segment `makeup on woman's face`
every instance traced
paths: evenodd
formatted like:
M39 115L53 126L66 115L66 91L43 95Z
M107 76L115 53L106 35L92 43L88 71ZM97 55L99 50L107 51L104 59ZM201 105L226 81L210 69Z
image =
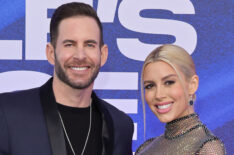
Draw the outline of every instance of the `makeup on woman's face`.
M155 61L157 62L150 63L146 66L143 72L143 78L145 93L145 99L147 103L152 111L158 118L161 122L169 122L175 119L188 115L188 109L189 107L187 99L184 92L188 90L188 82L186 82L185 78L182 73L179 74L183 75L181 77L184 83L184 88L178 76L173 68L167 63L163 61Z

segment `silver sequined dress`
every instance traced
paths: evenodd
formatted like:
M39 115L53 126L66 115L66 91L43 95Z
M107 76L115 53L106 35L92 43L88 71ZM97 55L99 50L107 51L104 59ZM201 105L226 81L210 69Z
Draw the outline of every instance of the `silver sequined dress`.
M166 124L166 129L164 134L158 137L154 138L148 140L139 147L136 152L136 155L222 155L226 154L225 149L223 143L208 130L200 121L196 114L192 114L175 120Z

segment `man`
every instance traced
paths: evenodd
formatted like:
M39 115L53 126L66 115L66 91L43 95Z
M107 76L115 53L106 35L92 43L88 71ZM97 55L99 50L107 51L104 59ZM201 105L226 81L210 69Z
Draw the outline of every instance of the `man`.
M50 32L51 42L47 44L46 51L47 59L54 67L54 75L49 81L39 88L11 93L7 93L0 95L0 155L75 155L85 154L86 155L125 155L132 154L131 148L133 129L133 124L131 119L125 114L104 101L98 98L92 90L93 89L94 81L98 74L100 67L104 65L107 59L108 51L108 47L103 42L102 25L93 8L86 4L73 2L61 6L56 9L51 20L50 27Z

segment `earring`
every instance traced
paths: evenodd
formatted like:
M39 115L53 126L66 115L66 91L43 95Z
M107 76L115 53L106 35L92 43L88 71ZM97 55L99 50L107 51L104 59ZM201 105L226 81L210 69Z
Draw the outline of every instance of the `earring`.
M192 106L194 104L193 97L194 96L191 96L189 101L189 105Z
M194 103L195 102L191 99L189 102L189 104L191 107Z

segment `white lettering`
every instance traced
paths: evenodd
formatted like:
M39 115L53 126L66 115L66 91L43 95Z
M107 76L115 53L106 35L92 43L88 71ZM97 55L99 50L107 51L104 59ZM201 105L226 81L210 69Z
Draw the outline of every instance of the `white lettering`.
M138 130L137 123L134 123L134 131L132 140L137 140L137 136L138 134L136 133L138 132L137 128Z
M47 18L47 9L51 9L56 8L60 5L64 4L65 3L72 2L75 0L43 0L37 1L29 0L25 0L26 4L26 32L25 43L26 41L25 50L26 60L46 60L45 47L47 43L47 34L49 31L49 25L50 19ZM79 2L83 2L91 5L93 4L93 0L78 0Z
M107 102L111 104L122 111L126 112L124 113L133 114L137 114L138 112L138 100L136 99L103 99Z
M6 72L0 73L0 93L6 92L10 92L20 90L28 89L41 86L43 84L52 76L49 75L44 73L32 71L10 71Z
M0 60L22 60L22 40L0 40Z
M98 76L95 81L94 88L94 89L109 90L138 90L138 72L125 72L127 73L121 72L100 72Z
M195 11L193 5L190 1L186 0L150 0L138 1L136 4L136 0L125 0L120 3L118 14L119 14L119 19L122 25L128 29L138 32L153 34L167 34L175 36L176 40L174 44L181 46L187 50L191 55L196 47L197 41L197 35L195 30L190 24L180 21L165 19L160 19L144 18L139 15L142 10L149 9L161 9L168 10L176 14L195 14ZM146 44L141 42L136 38L122 39L124 38L117 38L117 44L122 54L131 59L143 61L146 57L152 50L161 45L157 44L153 45L154 44Z
M99 17L102 22L114 22L114 20L117 4L118 0L99 0L97 9L97 13Z

